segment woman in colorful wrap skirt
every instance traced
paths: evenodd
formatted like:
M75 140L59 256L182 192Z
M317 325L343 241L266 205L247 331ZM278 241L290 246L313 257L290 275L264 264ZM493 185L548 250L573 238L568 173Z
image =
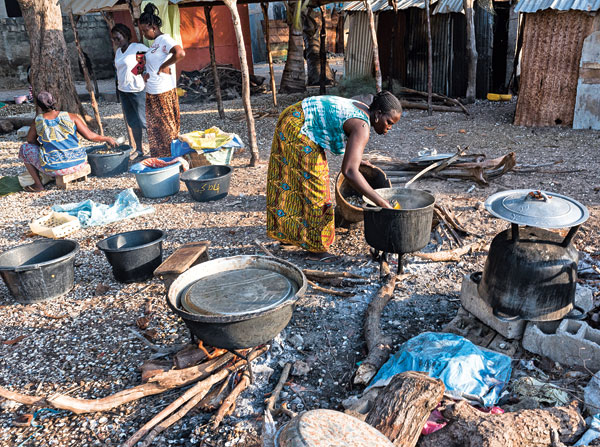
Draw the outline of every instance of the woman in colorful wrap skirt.
M370 199L378 206L391 208L390 204L376 193L359 171L364 149L368 141L371 125L378 134L385 134L401 118L402 110L400 102L391 92L383 91L374 96L370 105L351 99L333 96L323 96L309 97L285 109L279 118L273 139L268 171L267 190L267 235L284 243L299 246L310 252L326 253L334 240L334 210L331 198L326 151L343 157L341 171L356 191Z
M148 3L144 8L139 20L140 29L146 39L154 41L145 56L145 65L146 73L144 77L146 84L146 123L150 152L153 157L167 157L171 155L170 146L172 141L178 137L180 129L180 113L176 87L176 70L174 64L180 61L185 57L185 53L181 46L170 36L161 32L162 20L157 14L158 10L154 4Z
M85 123L78 115L57 110L57 103L49 92L42 91L36 98L36 103L42 113L36 116L34 123L30 126L26 141L19 150L19 159L23 161L35 184L23 188L29 192L42 192L44 188L38 172L42 172L51 177L70 174L80 170L87 162L87 154L84 147L79 144L78 134L91 141L106 143L111 146L116 146L117 142L113 138L99 135L90 130Z

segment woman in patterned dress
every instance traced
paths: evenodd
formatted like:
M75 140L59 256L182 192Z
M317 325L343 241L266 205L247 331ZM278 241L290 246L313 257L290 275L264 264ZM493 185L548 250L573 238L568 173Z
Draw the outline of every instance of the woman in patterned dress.
M402 112L400 101L390 92L384 91L374 96L370 105L351 99L333 96L322 96L310 97L287 108L279 117L273 140L268 170L267 191L267 235L284 243L299 246L310 252L321 253L327 252L334 240L334 213L329 184L329 172L325 150L343 157L341 171L356 191L373 201L378 206L391 208L390 204L376 193L359 171L364 149L368 141L371 125L378 134L385 134L401 118Z
M19 159L23 161L27 170L33 179L35 184L23 188L29 192L40 192L45 190L38 172L42 172L52 177L74 173L83 167L87 162L87 155L84 147L80 146L78 134L91 141L105 143L111 146L116 146L117 142L113 138L99 135L90 130L82 119L76 114L56 110L57 105L52 95L48 92L43 91L36 97L36 102L42 113L36 116L34 122L30 127L27 137L27 142L22 145L19 151Z

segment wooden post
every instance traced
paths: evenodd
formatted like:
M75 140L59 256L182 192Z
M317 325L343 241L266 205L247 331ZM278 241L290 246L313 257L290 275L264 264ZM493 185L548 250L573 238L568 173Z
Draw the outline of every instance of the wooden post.
M102 11L102 15L104 19L107 24L109 33L109 38L111 42L113 53L112 51L113 61L117 48L117 47L113 41L111 31L115 27L114 17L112 12L108 12ZM137 148L135 142L132 131L127 122L123 113L124 124L127 130L128 135L129 145L137 150L142 150L142 148ZM118 84L115 72L115 89L117 97L119 98Z
M475 101L476 91L476 83L477 61L478 56L476 48L476 43L474 17L474 0L463 0L463 6L465 13L466 24L467 30L466 34L467 38L466 41L468 65L468 73L466 99L468 103L472 103Z
M428 93L427 99L428 111L428 116L432 116L432 64L433 66L432 57L432 37L431 32L430 9L430 0L425 0L425 11L426 17L427 35L428 57L427 77Z
M391 34L391 41L389 62L388 75L388 85L387 89L390 91L393 91L393 76L395 61L395 51L397 28L397 23L398 19L397 8L395 1L393 6L395 7L394 14L394 20L392 25Z
M263 16L265 25L265 32L266 44L267 58L269 66L270 80L270 86L272 93L273 104L276 108L277 104L276 91L276 86L274 74L272 52L271 54L270 37L270 33L268 11L268 3L261 3L261 7L263 12Z
M369 0L363 0L368 15L371 38L373 49L373 64L374 68L376 85L376 89L377 93L382 92L382 79L379 58L378 46L377 39L377 35L375 27L374 16Z
M74 35L75 44L77 48L80 64L81 64L84 77L86 83L86 87L90 95L91 99L91 103L94 113L95 119L98 125L99 129L100 135L104 135L104 133L94 91L89 75L86 64L85 58L83 52L81 48L77 29L74 17L72 11L69 11L69 16Z
M242 76L242 97L247 121L248 133L251 154L250 165L252 167L256 166L259 161L259 156L256 138L256 133L254 119L250 99L250 91L249 70L246 57L245 45L240 17L237 8L237 4L236 0L224 0L225 4L230 10L236 36Z
M133 3L132 0L127 0L127 3L132 20L136 34L138 42L142 43L142 35L138 24L138 20L141 14L140 15L139 5Z
M320 43L320 95L326 95L326 60L327 56L326 51L326 20L323 7L319 6L321 18Z
M214 41L214 35L211 18L211 14L212 6L204 6L204 11L206 23L209 39L209 48L212 72L213 74L215 90L215 94L217 102L218 112L221 119L225 118L224 110L221 93L220 82L217 67L215 50Z

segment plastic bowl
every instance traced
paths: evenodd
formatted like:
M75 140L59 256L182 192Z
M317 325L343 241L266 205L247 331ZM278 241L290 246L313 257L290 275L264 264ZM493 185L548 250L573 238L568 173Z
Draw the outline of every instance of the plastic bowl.
M88 162L91 168L91 175L99 177L109 177L118 175L126 172L128 168L130 154L132 150L131 146L127 145L121 145L114 148L109 148L105 145L86 147Z
M231 174L233 170L230 166L220 165L211 165L194 168L183 173L180 177L185 183L193 199L200 202L219 200L227 196L230 184Z

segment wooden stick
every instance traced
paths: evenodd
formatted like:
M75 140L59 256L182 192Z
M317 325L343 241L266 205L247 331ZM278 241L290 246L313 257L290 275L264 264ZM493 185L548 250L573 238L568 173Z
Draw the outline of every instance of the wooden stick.
M448 222L444 216L438 209L434 207L434 212L438 219L448 230L459 246L463 246L464 244L462 240L458 235L452 226Z
M279 380L271 394L266 400L266 410L272 413L275 409L275 406L285 383L286 382L290 372L292 364L288 362L284 366Z
M217 102L218 112L221 119L225 118L224 108L222 100L220 82L217 68L215 51L214 40L214 35L211 18L211 14L212 6L204 6L204 12L209 39L209 45L210 61L214 80L215 94Z
M238 49L238 55L240 60L240 64L242 76L242 98L247 121L248 138L250 143L250 149L251 153L250 166L253 167L259 163L259 155L257 143L255 125L250 99L250 87L249 72L244 39L239 13L237 9L237 4L236 0L223 0L225 4L230 11L232 18Z
M319 5L320 16L321 18L320 37L319 56L320 60L320 64L319 95L326 95L326 80L327 76L326 69L327 62L326 47L326 20L323 6Z
M243 390L245 390L251 381L249 371L245 370L242 375L241 379L229 395L225 399L221 405L214 418L211 428L214 430L218 428L224 417L232 411L235 405L235 402Z
M410 181L406 183L405 187L407 187L415 181L424 174L434 169L439 168L445 167L449 165L459 158L462 154L463 156L467 149L468 148L462 149L459 148L455 155L448 159L443 160L433 163L421 171L413 177Z
M332 289L322 287L313 282L314 281L307 280L307 282L313 289L313 290L325 293L336 296L345 297L351 297L355 295L355 293L349 292L340 291Z
M254 242L267 256L276 257L278 257L272 253L266 246L257 239L255 239Z
M187 391L175 401L159 413L134 434L122 447L132 447L148 433L141 446L148 446L156 436L178 420L186 414L202 400L214 385L220 382L239 369L267 351L266 347L251 351L248 357L248 361L244 360L238 361L233 365L209 376L203 381L198 383ZM188 403L161 424L161 421L186 402Z
M271 50L270 39L270 29L268 11L268 3L263 2L261 5L265 26L265 34L266 44L267 58L269 66L270 82L270 86L272 93L272 100L275 107L277 106L276 87L273 64L273 59Z
M86 83L86 87L90 95L92 108L94 112L95 119L97 123L99 129L100 135L104 135L104 131L102 125L95 94L94 91L87 67L86 61L80 44L78 32L74 17L72 11L69 11L69 17L73 31L75 44L78 52L79 61L81 65L84 77Z
M412 253L413 256L435 262L447 262L451 261L456 262L460 262L462 256L469 253L476 251L481 245L477 243L465 245L452 250L443 251L430 253L422 253L420 252Z
M307 269L303 269L303 272L307 278L317 280L322 279L345 278L367 280L365 277L348 272L341 272L335 271L329 272L317 270Z
M469 115L469 113L465 106L459 101L453 98L451 98L445 95L436 93L432 93L432 98L440 100L453 105L457 106L461 108L465 114ZM405 87L400 87L400 92L415 95L426 97L428 96L428 92L423 92Z
M228 388L229 380L224 380L219 387L215 387L200 401L196 407L197 408L202 411L209 412L213 411L219 407L226 396L225 395Z
M375 28L374 15L371 7L370 0L363 0L367 13L368 20L369 25L372 48L372 61L374 69L375 74L376 88L377 93L382 92L382 78L380 65L379 58L379 53L378 46L376 29Z
M432 83L433 61L432 39L431 32L430 5L430 0L425 0L426 29L427 33L427 106L428 116L432 116Z

